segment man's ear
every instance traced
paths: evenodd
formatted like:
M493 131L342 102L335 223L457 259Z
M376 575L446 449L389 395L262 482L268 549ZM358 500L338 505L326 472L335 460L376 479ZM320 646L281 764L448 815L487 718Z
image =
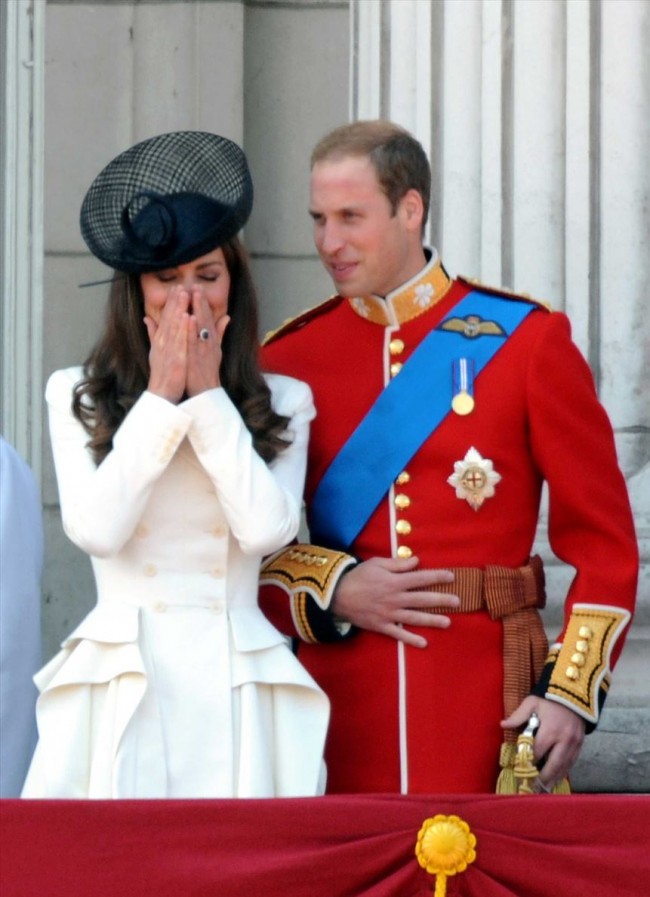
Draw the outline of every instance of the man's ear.
M424 204L421 196L419 192L412 187L404 195L400 201L399 207L406 225L409 230L414 230L420 233L422 228L424 209Z

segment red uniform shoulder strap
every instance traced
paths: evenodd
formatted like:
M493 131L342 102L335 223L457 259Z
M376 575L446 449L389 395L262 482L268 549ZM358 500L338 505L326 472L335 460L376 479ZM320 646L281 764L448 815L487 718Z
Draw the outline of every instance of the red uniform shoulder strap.
M286 319L277 329L267 332L262 341L262 345L265 346L283 336L300 328L310 321L330 310L343 301L343 297L335 295L316 306L306 310L294 317Z
M552 307L549 302L536 298L527 293L515 291L502 287L495 287L484 284L477 279L459 275L457 275L456 280L469 286L473 289L493 295L509 298L515 300L532 302L538 305L542 308L548 311L552 311Z

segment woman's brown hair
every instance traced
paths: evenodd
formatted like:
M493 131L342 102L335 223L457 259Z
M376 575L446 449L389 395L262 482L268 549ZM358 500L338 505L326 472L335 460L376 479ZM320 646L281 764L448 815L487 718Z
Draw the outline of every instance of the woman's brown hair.
M116 273L111 284L104 332L84 363L84 377L75 387L72 409L91 437L88 445L98 466L111 451L115 433L128 412L147 387L149 378L149 340L144 321L144 299L139 276ZM257 299L245 251L238 238L234 237L221 246L231 280L228 308L230 319L223 341L223 356L220 373L222 385L241 415L252 437L254 448L268 464L289 444L285 434L289 419L276 413L272 408L270 391L260 371L258 361L258 322Z

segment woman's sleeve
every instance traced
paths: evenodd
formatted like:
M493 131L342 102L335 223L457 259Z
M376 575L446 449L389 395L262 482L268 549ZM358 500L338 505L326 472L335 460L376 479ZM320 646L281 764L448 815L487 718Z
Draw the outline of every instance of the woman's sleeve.
M174 405L148 392L143 393L115 433L112 450L97 467L87 446L89 436L72 412L71 405L74 385L82 375L80 369L57 371L50 377L46 389L51 440L64 530L74 543L89 554L98 557L109 557L118 553L134 532L155 482L168 465L191 423L190 416Z
M276 412L291 418L286 437L291 441L269 466L254 450L251 434L223 388L211 390L186 401L182 406L193 419L187 435L201 463L212 481L232 532L245 553L265 556L291 541L298 533L306 466L309 423L315 414L311 392L307 384L287 378L274 378L273 404Z

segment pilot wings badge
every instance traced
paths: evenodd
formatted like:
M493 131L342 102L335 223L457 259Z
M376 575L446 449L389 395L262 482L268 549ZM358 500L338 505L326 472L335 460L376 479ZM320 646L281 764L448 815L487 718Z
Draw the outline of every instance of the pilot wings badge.
M453 317L446 319L437 329L456 332L467 338L473 339L482 336L506 336L505 332L499 323L495 321L487 321L475 314L470 314L463 318L457 317Z

